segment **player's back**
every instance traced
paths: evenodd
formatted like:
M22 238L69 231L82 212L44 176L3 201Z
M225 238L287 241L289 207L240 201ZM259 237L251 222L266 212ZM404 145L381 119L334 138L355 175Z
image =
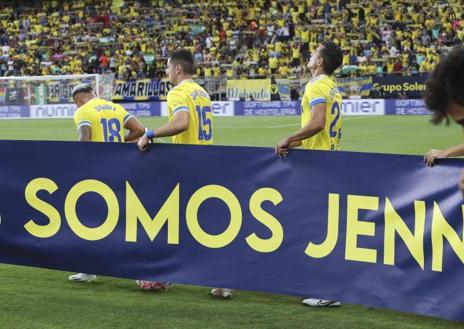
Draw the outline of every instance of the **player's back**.
M188 129L179 134L172 137L173 143L180 144L196 144L205 145L213 143L213 121L211 107L211 101L207 92L199 85L192 80L184 80L170 91L167 96L168 110L169 120L172 121L175 114L181 111L188 112L189 118L189 124Z
M98 142L124 142L124 124L130 117L126 110L120 105L98 98L94 98L76 110L74 118L78 130L81 126L86 125L91 127L91 141Z
M339 150L340 145L342 121L342 96L333 78L326 75L321 75L309 81L306 87L304 95L302 99L302 111L301 124L303 128L311 119L311 108L318 104L324 103L326 106L326 123L324 129L317 134L310 138L303 140L302 144L303 148L308 149L333 150Z

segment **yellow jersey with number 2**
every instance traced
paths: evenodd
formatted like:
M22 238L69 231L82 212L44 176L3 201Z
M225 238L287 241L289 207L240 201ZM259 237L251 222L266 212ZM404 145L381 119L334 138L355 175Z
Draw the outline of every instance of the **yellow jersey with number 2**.
M306 86L301 105L302 109L301 118L301 127L304 127L311 119L311 109L318 104L326 104L326 121L324 129L317 134L309 138L302 141L302 147L305 149L328 150L339 150L340 146L342 119L342 96L333 78L323 74L316 77L308 82Z
M176 86L168 93L167 97L168 115L170 123L176 114L181 111L188 112L189 118L189 124L188 129L179 134L172 137L173 143L178 144L194 144L205 145L213 143L213 125L211 103L208 93L199 85L192 80L183 80L180 84Z

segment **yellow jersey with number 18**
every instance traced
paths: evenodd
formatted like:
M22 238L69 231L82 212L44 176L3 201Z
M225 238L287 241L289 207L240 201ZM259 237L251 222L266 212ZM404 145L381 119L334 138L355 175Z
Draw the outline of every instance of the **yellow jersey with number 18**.
M302 109L301 118L301 127L304 127L311 119L311 111L314 106L318 104L326 104L326 121L324 129L317 134L309 138L302 141L302 147L305 149L330 150L339 150L340 146L342 119L342 96L333 78L326 75L319 75L307 83L301 105Z
M172 137L173 143L178 144L196 144L205 145L213 143L213 125L211 103L208 93L199 85L192 80L183 80L180 84L176 86L168 93L167 97L168 115L170 123L176 114L182 111L188 112L189 116L189 124L188 129L179 134Z
M98 98L94 98L82 106L77 109L74 115L74 120L75 124L78 129L83 126L91 126L91 141L96 142L125 142L124 129L124 125L132 116L120 105Z

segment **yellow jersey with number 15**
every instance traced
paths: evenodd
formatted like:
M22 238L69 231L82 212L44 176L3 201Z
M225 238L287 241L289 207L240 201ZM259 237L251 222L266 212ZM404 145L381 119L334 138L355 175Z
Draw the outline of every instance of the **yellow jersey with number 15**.
M199 85L192 80L184 80L170 91L167 96L168 115L170 123L174 118L175 114L182 111L188 112L189 116L189 124L188 129L179 134L172 137L173 143L178 144L196 144L205 145L213 143L213 125L211 103L208 93Z
M74 115L74 120L75 124L78 129L83 126L91 126L91 141L96 142L125 142L124 129L124 125L132 116L120 105L98 98L94 98L82 106L77 109Z
M307 83L301 105L302 109L301 118L301 127L304 127L311 119L311 108L318 104L326 104L326 121L324 129L317 134L309 138L302 141L302 147L305 149L328 150L339 150L340 146L342 119L342 96L333 78L326 75L319 75Z

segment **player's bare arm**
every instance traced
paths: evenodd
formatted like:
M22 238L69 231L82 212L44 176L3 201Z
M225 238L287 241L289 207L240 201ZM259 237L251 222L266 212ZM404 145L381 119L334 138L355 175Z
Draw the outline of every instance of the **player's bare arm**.
M322 103L314 106L311 111L312 113L311 120L302 128L293 134L282 140L277 144L275 148L275 152L279 157L283 157L287 156L289 148L300 146L302 140L309 138L315 135L324 129L326 121L326 104Z
M464 154L464 144L460 144L443 150L436 149L432 149L427 152L424 157L424 162L425 162L427 166L433 166L436 160L439 159L452 157L463 156Z
M92 134L91 127L86 125L84 125L79 128L79 141L85 141L83 142L90 141L91 141Z
M135 141L139 138L145 133L145 129L141 122L136 118L134 117L130 117L126 122L124 126L125 129L129 130L128 134L124 137L126 142Z
M188 129L189 123L189 113L185 111L182 111L175 114L172 121L158 128L153 130L149 129L140 139L138 143L138 148L142 151L146 150L149 140L155 137L166 137L173 136L179 134Z

